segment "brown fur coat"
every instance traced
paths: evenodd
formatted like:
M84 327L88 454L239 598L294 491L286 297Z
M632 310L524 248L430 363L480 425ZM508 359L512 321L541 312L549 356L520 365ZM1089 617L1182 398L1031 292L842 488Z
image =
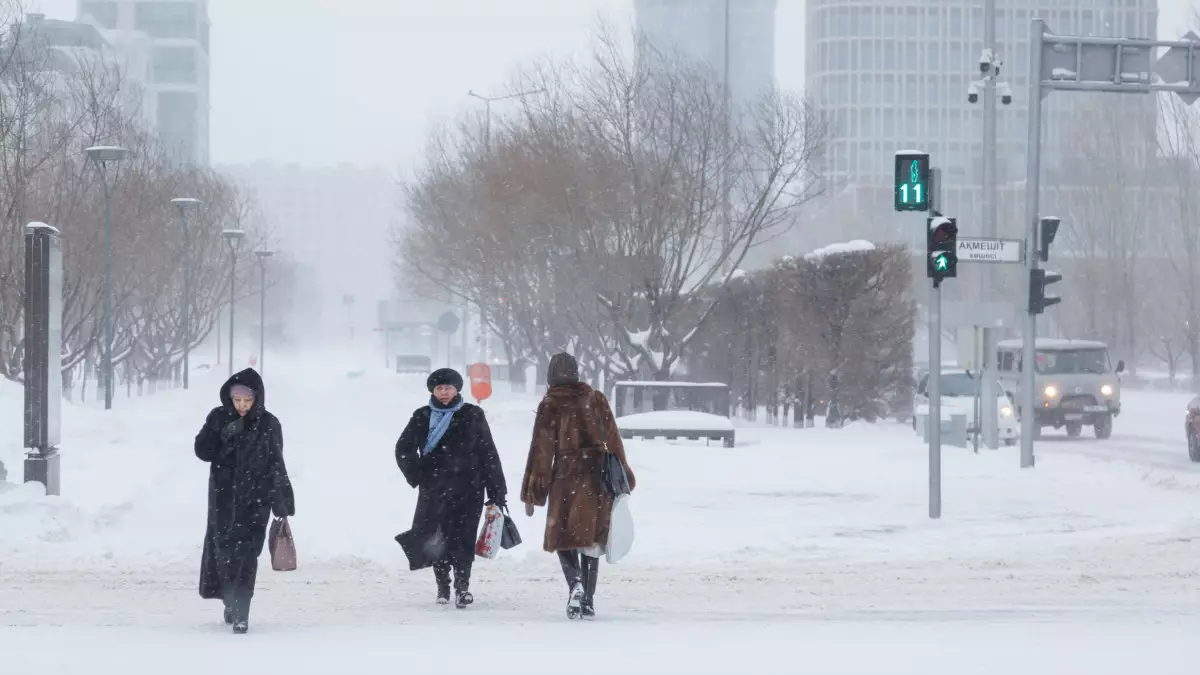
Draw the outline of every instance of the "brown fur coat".
M522 487L522 502L539 506L549 505L543 549L550 552L607 544L612 500L601 487L600 468L605 442L609 451L616 454L627 472L631 489L636 485L635 477L627 462L621 437L606 396L584 383L571 383L551 387L539 406Z

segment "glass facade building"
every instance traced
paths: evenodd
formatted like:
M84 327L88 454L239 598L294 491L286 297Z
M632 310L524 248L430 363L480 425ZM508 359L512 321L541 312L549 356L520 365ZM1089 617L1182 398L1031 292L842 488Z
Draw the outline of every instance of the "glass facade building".
M893 154L911 147L929 152L934 165L942 169L946 206L962 216L979 217L982 162L982 103L970 104L966 96L971 82L978 79L984 32L983 0L807 0L806 90L835 128L822 172L832 195L853 188L858 205L881 215L890 210ZM1028 103L1027 99L1030 19L1043 18L1055 34L1157 38L1157 0L997 0L996 32L999 56L1004 62L1000 77L1012 88L1013 104L997 107L997 180L1003 184L1024 180ZM1061 92L1048 96L1044 114L1043 169L1050 181L1070 181L1066 168L1071 152L1071 111L1096 102L1096 95ZM1153 128L1155 117L1152 97L1104 95L1104 106L1127 106L1133 116ZM1129 141L1143 145L1130 152L1147 152L1144 139Z

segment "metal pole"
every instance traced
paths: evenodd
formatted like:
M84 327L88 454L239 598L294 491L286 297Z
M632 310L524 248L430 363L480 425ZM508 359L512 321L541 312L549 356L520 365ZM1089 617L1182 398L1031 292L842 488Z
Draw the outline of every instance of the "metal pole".
M235 297L236 265L236 251L231 245L231 266L230 289L229 330L229 348L228 352L229 372L230 377L233 373L234 333L235 313L234 309Z
M1043 42L1046 26L1044 20L1035 18L1031 22L1029 73L1027 160L1026 183L1026 233L1025 260L1027 269L1026 282L1026 297L1033 270L1037 269L1038 260L1037 249L1040 180L1040 167L1042 98L1041 69ZM1033 443L1035 431L1035 362L1036 316L1027 309L1024 323L1021 367L1021 454L1020 467L1031 468L1035 463Z
M480 357L479 362L486 364L488 361L488 332L485 313L482 304L479 307L479 335Z
M112 300L112 243L111 210L111 192L108 184L106 172L102 170L102 180L105 192L105 266L104 289L104 315L105 319L104 334L104 350L105 410L111 410L114 391L113 378L112 349L113 334Z
M730 0L725 0L724 5L723 40L723 63L722 86L723 125L721 170L722 192L723 249L722 255L727 255L732 235L732 219L730 195L729 159L730 139L732 123L732 94L730 82ZM732 260L726 260L726 272L731 272Z
M984 237L991 238L997 237L997 180L995 168L997 150L996 89L996 78L994 68L985 81L983 104L983 137L982 196ZM980 413L976 418L982 430L982 439L985 446L991 450L999 447L998 431L997 390L996 337L994 329L984 326L980 334L982 380L980 390ZM995 0L984 0L984 48L990 50L995 61L996 49L996 13ZM995 276L991 265L982 265L981 284L981 300L986 299L994 285ZM978 449L980 430L976 431L976 449Z
M186 219L186 215L181 207L180 212L183 225L185 250L184 251L184 287L183 310L184 341L183 364L183 386L185 390L189 389L189 374L190 340L191 336L190 324L190 241Z
M929 297L929 348L930 370L927 389L930 403L927 419L928 430L929 476L929 518L938 519L941 515L941 408L940 404L941 344L941 288L935 284L931 286Z
M259 370L260 374L265 374L265 293L266 289L265 282L265 263L260 259L261 278L260 299L260 343Z

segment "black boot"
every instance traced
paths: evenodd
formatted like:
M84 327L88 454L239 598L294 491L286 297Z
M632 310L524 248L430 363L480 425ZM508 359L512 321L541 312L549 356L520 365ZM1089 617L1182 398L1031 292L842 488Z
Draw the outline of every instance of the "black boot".
M232 603L231 612L233 620L232 625L233 634L244 634L248 632L248 619L252 595L248 593L240 592L235 595Z
M470 577L471 572L469 563L460 565L455 565L454 572L455 602L455 606L459 609L464 609L475 602L473 596L469 591Z
M581 614L586 621L595 619L594 596L597 584L599 563L599 559L582 554L581 558L583 589L583 596L581 604Z
M569 588L569 594L566 610L568 618L572 620L578 619L581 614L581 606L584 594L584 587L582 583L582 572L580 566L580 557L577 551L572 550L558 552L559 559Z
M433 568L437 587L437 604L444 605L450 603L451 587L451 569L450 565L435 564Z

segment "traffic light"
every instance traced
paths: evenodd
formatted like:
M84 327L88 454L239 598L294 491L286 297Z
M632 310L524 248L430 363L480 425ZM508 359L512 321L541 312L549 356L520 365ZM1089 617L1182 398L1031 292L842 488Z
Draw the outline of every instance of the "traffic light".
M947 278L955 278L957 269L957 227L955 218L938 216L927 218L928 231L927 236L927 277L933 279L935 287L943 280Z
M894 207L896 211L928 211L930 206L930 162L928 153L910 150L895 153L895 182Z
M1060 224L1060 219L1053 217L1044 217L1040 219L1039 236L1039 256L1041 261L1049 261L1049 249L1055 238Z
M1047 307L1060 303L1063 298L1056 296L1046 296L1046 287L1063 279L1062 275L1041 269L1032 269L1030 273L1029 300L1029 313L1034 314L1042 314Z

